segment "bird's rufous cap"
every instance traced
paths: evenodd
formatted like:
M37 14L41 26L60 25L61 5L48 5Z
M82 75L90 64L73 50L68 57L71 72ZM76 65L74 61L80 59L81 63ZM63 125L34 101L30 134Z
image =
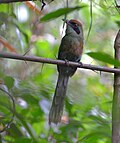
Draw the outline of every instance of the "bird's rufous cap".
M71 22L75 23L81 26L82 28L82 23L77 20L73 19L69 20L63 19L64 22L69 25L70 21Z

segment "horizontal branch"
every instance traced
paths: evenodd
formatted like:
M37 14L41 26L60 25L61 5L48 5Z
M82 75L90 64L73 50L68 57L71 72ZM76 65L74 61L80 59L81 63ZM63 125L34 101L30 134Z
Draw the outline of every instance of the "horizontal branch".
M98 71L102 71L112 73L119 73L120 75L120 69L115 68L111 68L99 66L92 65L86 64L75 62L70 62L70 61L66 63L65 61L61 60L55 60L47 58L45 58L34 56L28 56L24 55L26 56L23 55L10 53L0 53L0 58L17 59L15 60L29 61L42 63L55 64L62 65L66 66L67 65L80 68L94 70Z
M17 2L21 2L30 1L34 1L32 0L0 0L0 3L6 3Z

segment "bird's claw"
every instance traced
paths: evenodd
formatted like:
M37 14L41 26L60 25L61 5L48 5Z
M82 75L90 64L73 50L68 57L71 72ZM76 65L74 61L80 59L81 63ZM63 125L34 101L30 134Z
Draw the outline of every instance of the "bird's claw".
M65 60L65 63L68 67L69 65L69 61L67 59L63 59Z
M81 66L79 67L83 66L83 63L82 62L78 62L78 64Z

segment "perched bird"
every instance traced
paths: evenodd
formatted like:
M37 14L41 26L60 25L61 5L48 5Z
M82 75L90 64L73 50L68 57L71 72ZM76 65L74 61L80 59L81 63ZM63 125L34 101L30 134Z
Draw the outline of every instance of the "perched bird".
M79 21L73 19L71 20L65 20L66 26L67 24L65 36L62 39L61 44L59 48L58 57L58 59L62 60L75 62L79 62L81 58L83 50L83 41L84 41L82 25ZM67 86L69 78L70 77L74 74L77 68L75 67L71 67L67 65L65 66L58 65L57 67L59 74L54 96L51 108L49 114L49 125L52 122L56 124L61 121L61 117L63 112L64 102L65 97L67 88Z

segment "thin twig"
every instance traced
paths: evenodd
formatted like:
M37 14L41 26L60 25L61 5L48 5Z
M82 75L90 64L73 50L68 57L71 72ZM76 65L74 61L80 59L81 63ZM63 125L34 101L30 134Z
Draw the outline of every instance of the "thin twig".
M46 58L39 57L35 56L24 56L19 54L7 53L3 53L5 52L1 53L0 52L0 57L2 58L15 59L25 61L29 61L43 63L53 64L57 65L55 64L66 66L66 63L65 61L61 60L57 60ZM116 73L120 74L120 69L115 68L111 68L99 66L86 64L75 62L70 62L70 60L68 64L67 62L67 66L69 63L69 66L72 66L80 68L93 70L96 71L94 70L98 71L102 71L112 73Z

